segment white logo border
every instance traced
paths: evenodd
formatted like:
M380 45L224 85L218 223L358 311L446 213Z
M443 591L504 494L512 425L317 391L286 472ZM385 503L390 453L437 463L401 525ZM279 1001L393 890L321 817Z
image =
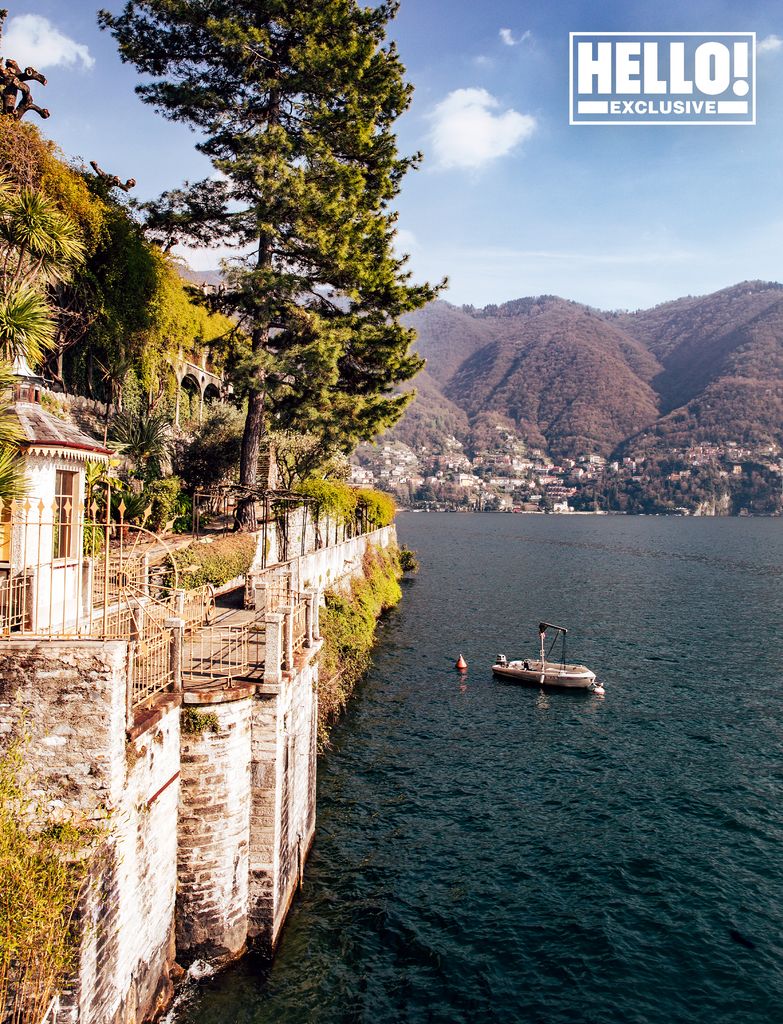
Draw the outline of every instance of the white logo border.
M569 35L569 126L672 126L703 126L716 127L739 126L755 126L757 122L756 68L757 56L756 47L758 34L754 31L729 32L661 31L625 31L619 32L571 31ZM753 114L752 120L731 121L725 120L682 120L667 121L646 119L638 120L574 120L574 37L591 37L609 37L632 36L673 37L696 36L710 38L724 36L747 36L752 38L752 92Z

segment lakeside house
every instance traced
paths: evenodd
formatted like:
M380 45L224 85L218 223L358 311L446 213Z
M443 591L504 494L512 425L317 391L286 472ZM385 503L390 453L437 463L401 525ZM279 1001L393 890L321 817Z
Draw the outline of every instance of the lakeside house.
M88 578L84 571L84 518L80 513L86 498L86 470L88 462L106 466L111 452L72 424L56 417L41 406L43 380L35 375L23 361L17 360L13 411L21 432L20 449L24 470L24 496L0 511L0 625L5 633L19 626L38 634L78 632L78 624L89 608Z

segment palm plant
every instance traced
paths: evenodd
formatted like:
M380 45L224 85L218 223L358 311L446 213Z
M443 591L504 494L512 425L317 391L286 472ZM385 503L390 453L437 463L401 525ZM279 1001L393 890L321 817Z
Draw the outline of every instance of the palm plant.
M53 345L55 336L55 321L46 296L46 289L55 284L67 280L74 266L84 260L85 251L74 222L60 211L51 199L31 189L17 190L6 177L0 175L0 356L10 362L20 355L33 365L40 361L44 351Z
M139 476L149 479L161 475L164 466L168 463L172 446L172 438L168 419L162 414L139 415L121 411L114 418L111 425L110 435L112 447L132 461Z
M21 435L18 422L13 414L12 391L14 380L12 368L8 363L0 360L0 501L5 505L12 500L22 496L24 489L24 479L21 462L18 452L18 445Z

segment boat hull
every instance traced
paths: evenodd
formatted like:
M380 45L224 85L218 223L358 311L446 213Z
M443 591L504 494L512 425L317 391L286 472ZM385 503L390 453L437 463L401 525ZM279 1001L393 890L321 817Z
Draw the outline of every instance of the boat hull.
M586 690L592 691L596 689L595 674L584 666L578 665L554 665L547 663L542 670L541 662L531 661L526 669L522 662L497 663L491 668L496 677L524 685L561 689Z

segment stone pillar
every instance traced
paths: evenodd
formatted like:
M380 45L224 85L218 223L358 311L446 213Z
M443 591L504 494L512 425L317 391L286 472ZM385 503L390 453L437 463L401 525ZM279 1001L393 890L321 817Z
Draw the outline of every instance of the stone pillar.
M184 619L173 617L165 620L164 626L172 631L170 656L173 685L174 690L178 692L182 691L182 660L184 641Z
M281 674L283 657L283 615L276 613L266 613L265 619L266 627L266 641L265 660L264 683L274 685L280 685L282 678Z
M236 690L237 700L186 705L195 712L189 732L182 731L176 931L178 959L186 963L202 957L220 965L243 953L247 937L249 831L251 795L251 724L252 686Z
M126 726L126 730L129 731L133 728L134 722L133 697L133 680L135 672L135 663L138 641L132 640L127 643L127 665L125 681L125 692L126 706L125 710Z

